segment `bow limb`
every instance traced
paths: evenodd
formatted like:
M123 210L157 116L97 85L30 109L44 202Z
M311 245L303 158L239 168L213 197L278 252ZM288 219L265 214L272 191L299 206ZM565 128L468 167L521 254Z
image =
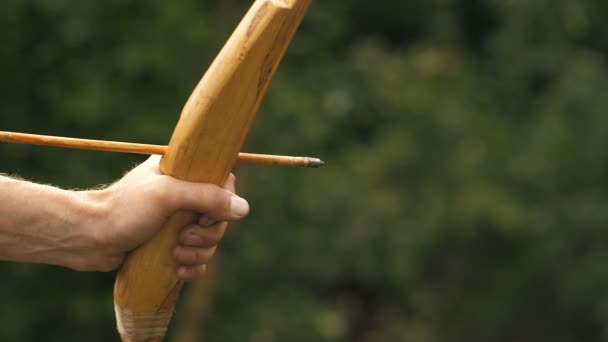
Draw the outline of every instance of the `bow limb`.
M183 180L210 183L221 185L227 179L259 107L282 58L312 0L257 0L244 18L193 92L184 108L160 167L162 172ZM162 341L171 318L182 284L177 278L171 252L180 229L195 219L196 213L181 211L173 215L155 237L128 256L117 276L114 291L114 299L118 330L123 342L145 342Z

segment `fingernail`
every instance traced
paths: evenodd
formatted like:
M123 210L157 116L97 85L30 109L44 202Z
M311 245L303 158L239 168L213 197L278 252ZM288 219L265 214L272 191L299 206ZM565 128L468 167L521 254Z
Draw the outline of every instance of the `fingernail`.
M235 196L234 195L231 199L231 209L233 213L234 214L238 216L244 216L248 214L249 210L249 206L247 201L242 198Z

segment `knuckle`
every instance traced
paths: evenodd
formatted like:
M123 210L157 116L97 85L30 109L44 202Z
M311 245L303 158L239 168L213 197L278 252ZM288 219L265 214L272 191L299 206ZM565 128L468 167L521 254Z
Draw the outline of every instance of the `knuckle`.
M179 263L185 262L188 257L187 249L186 249L182 246L176 246L173 250L172 254L174 259Z
M201 245L208 248L213 247L217 245L221 239L221 237L217 237L217 235L213 235L209 234L210 235L206 235L202 236L201 241L202 241Z
M200 236L199 234L199 240L197 240L201 243L197 244L202 247L206 247L207 248L212 247L217 244L209 235L205 234L201 234Z
M205 262L206 260L206 255L204 251L206 250L202 249L194 249L192 253L192 263L198 263Z
M171 190L175 188L173 185L172 186L174 179L169 176L165 175L161 175L156 178L156 181L152 184L151 188L152 194L154 200L160 203L167 203L173 207L176 207L177 205L175 196L172 196L173 191Z
M223 222L210 227L199 227L195 229L190 229L183 232L180 240L182 244L187 246L198 247L207 247L207 248L215 246L220 242L223 237L225 233L225 228L228 224Z
M199 250L198 255L198 263L206 263L210 261L213 257L215 253L215 247L210 247L212 248L208 248Z
M215 247L207 248L179 247L174 250L174 258L180 263L191 265L202 264L207 262L211 260L215 252Z
M182 248L180 248L179 246L174 248L172 253L175 260L180 261L183 259L183 255Z
M188 232L182 240L185 245L189 246L204 247L208 248L216 246L220 241L223 237L224 233L218 229L212 228L201 228L196 231L192 231Z
M198 229L190 228L182 232L180 237L179 242L186 245L196 245L194 246L200 245L203 243L202 238L203 237L199 234Z
M207 197L205 200L210 204L211 210L210 214L215 214L212 216L222 215L230 210L230 206L231 196L228 192L221 188L217 186L212 186L207 193Z

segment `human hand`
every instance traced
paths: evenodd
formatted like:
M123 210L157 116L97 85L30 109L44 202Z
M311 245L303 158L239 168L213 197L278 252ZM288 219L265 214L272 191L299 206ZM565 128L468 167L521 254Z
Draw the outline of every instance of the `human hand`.
M82 265L71 266L76 269L109 271L118 268L128 253L153 237L170 215L181 209L191 210L199 213L198 220L182 229L172 253L176 264L176 271L179 278L185 280L197 278L205 272L205 264L210 261L227 227L228 221L236 221L246 217L249 211L248 202L234 194L235 188L235 177L231 174L223 188L214 185L186 182L161 174L159 167L160 158L153 156L106 189L82 192L97 206L95 217L91 225L97 246L87 253Z

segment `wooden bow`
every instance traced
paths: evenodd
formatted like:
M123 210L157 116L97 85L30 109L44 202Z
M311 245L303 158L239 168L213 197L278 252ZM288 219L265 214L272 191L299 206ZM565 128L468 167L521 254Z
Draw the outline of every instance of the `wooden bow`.
M264 96L283 56L312 0L257 0L253 5L193 92L184 108L160 167L162 172L183 180L210 183L220 185L224 183L231 170ZM171 254L179 230L196 219L196 213L181 211L173 215L155 237L132 253L125 261L117 276L114 291L114 299L118 330L123 342L143 342L162 341L171 318L182 284L176 276L175 267Z

